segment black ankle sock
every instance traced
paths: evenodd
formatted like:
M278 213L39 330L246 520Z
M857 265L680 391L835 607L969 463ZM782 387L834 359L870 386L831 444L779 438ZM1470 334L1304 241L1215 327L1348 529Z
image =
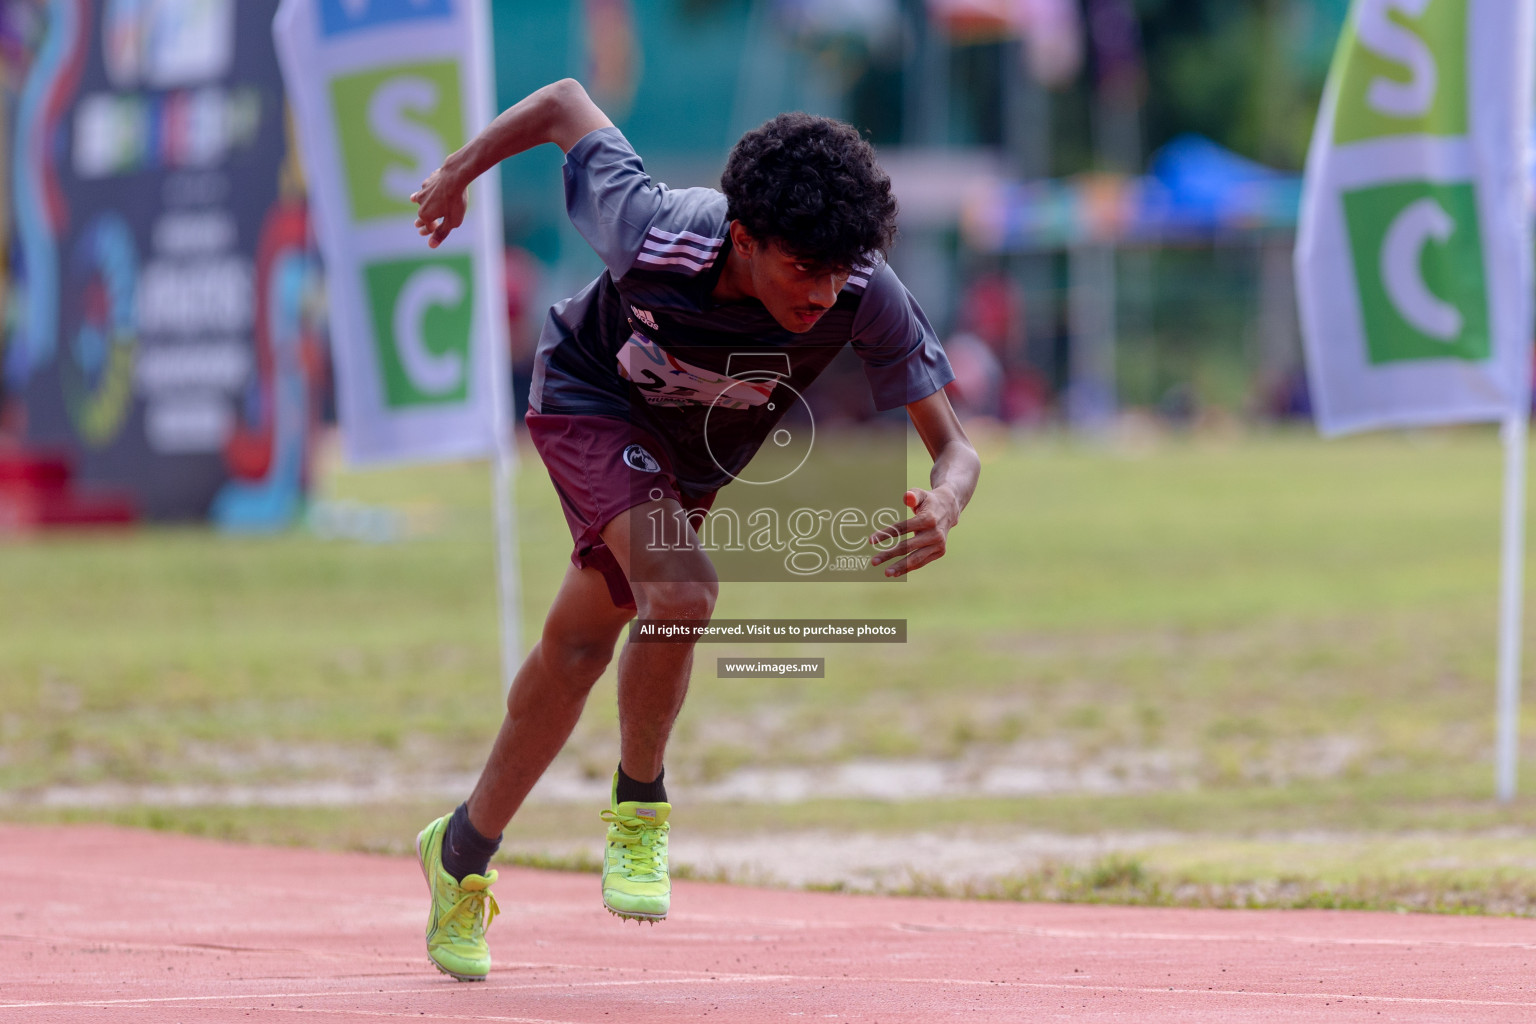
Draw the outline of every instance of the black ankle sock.
M625 773L621 763L618 769L615 803L644 802L650 803L667 802L666 790L663 784L664 767L654 780L648 783L636 781Z
M444 835L442 857L444 869L456 879L460 881L469 874L485 875L488 871L490 859L499 847L502 837L488 839L480 834L469 821L467 802L460 805L453 814Z

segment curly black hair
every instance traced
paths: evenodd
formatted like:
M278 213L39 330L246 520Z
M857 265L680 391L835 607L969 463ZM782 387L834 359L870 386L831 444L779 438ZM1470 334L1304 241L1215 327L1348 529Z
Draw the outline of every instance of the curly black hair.
M821 266L846 270L873 257L884 258L895 238L897 205L888 176L877 165L873 148L852 125L827 118L798 112L782 114L744 135L730 153L722 178L722 189L728 201L727 217L738 221L755 239L778 242L786 252Z

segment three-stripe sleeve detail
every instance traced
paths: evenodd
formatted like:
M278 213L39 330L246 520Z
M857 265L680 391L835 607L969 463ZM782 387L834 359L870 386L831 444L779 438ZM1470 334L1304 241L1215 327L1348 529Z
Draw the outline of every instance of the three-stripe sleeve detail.
M723 244L723 238L713 238L687 231L671 232L653 226L648 231L635 262L658 267L674 267L695 272L702 272L709 269L718 258Z

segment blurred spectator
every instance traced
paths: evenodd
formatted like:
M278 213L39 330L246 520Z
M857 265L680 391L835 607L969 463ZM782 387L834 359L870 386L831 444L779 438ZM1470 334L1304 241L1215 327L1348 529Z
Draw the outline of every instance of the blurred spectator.
M631 0L583 0L583 26L587 51L586 74L584 78L596 100L617 121L622 122L631 110L642 72L642 50L635 31L635 14Z
M1043 375L1027 365L1005 370L1000 406L1000 416L1004 423L1014 426L1038 427L1044 425L1050 417L1052 406L1049 384Z
M1046 423L1051 411L1051 387L1043 375L1025 361L1026 346L1024 304L1020 290L1008 274L998 268L978 275L964 291L960 309L961 331L945 345L958 379L947 389L961 416L996 418L1009 425L1036 426Z
M943 25L950 36L963 41L974 41L1013 36L1023 39L1028 51L1030 72L1041 83L1058 88L1068 85L1077 74L1083 59L1082 31L1077 0L926 0L930 17Z
M528 250L510 245L504 254L505 270L504 282L515 421L519 425L528 409L528 397L543 309L534 309L540 274L539 262Z
M1278 420L1309 419L1312 414L1309 388L1304 367L1298 364L1283 372L1269 375L1260 385L1260 399L1263 414L1272 419Z
M1188 382L1180 381L1169 386L1160 397L1157 404L1158 414L1167 425L1177 430L1188 429L1194 423L1199 410L1199 403L1194 389Z
M964 419L980 417L1000 419L1004 377L1003 366L989 345L974 333L960 332L946 341L944 347L956 378L945 389L958 414Z
M1022 350L1022 338L1015 338L1015 333L1021 333L1024 321L1022 299L1012 281L1000 270L980 275L966 288L962 297L960 316L962 329L970 331L990 346L1001 360L1011 350Z

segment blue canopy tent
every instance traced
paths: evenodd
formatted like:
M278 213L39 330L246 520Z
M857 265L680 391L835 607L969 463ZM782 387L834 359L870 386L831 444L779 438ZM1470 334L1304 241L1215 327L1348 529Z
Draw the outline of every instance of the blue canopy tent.
M983 252L1017 252L1069 248L1082 244L1153 245L1251 235L1254 231L1294 231L1300 200L1301 176L1272 169L1242 157L1199 135L1187 134L1175 138L1155 153L1147 174L1136 178L1096 174L1036 182L1007 182L977 193L964 207L961 234L968 245Z
M1091 430L1105 426L1115 412L1116 251L1196 244L1256 247L1260 252L1258 322L1268 350L1286 347L1294 332L1294 306L1288 251L1299 211L1301 178L1246 159L1199 135L1185 134L1174 139L1156 152L1145 175L1134 177L1092 174L1059 180L996 183L975 192L962 208L961 238L972 251L1001 254L1066 252L1069 261L1068 320L1070 337L1067 412L1072 425Z

